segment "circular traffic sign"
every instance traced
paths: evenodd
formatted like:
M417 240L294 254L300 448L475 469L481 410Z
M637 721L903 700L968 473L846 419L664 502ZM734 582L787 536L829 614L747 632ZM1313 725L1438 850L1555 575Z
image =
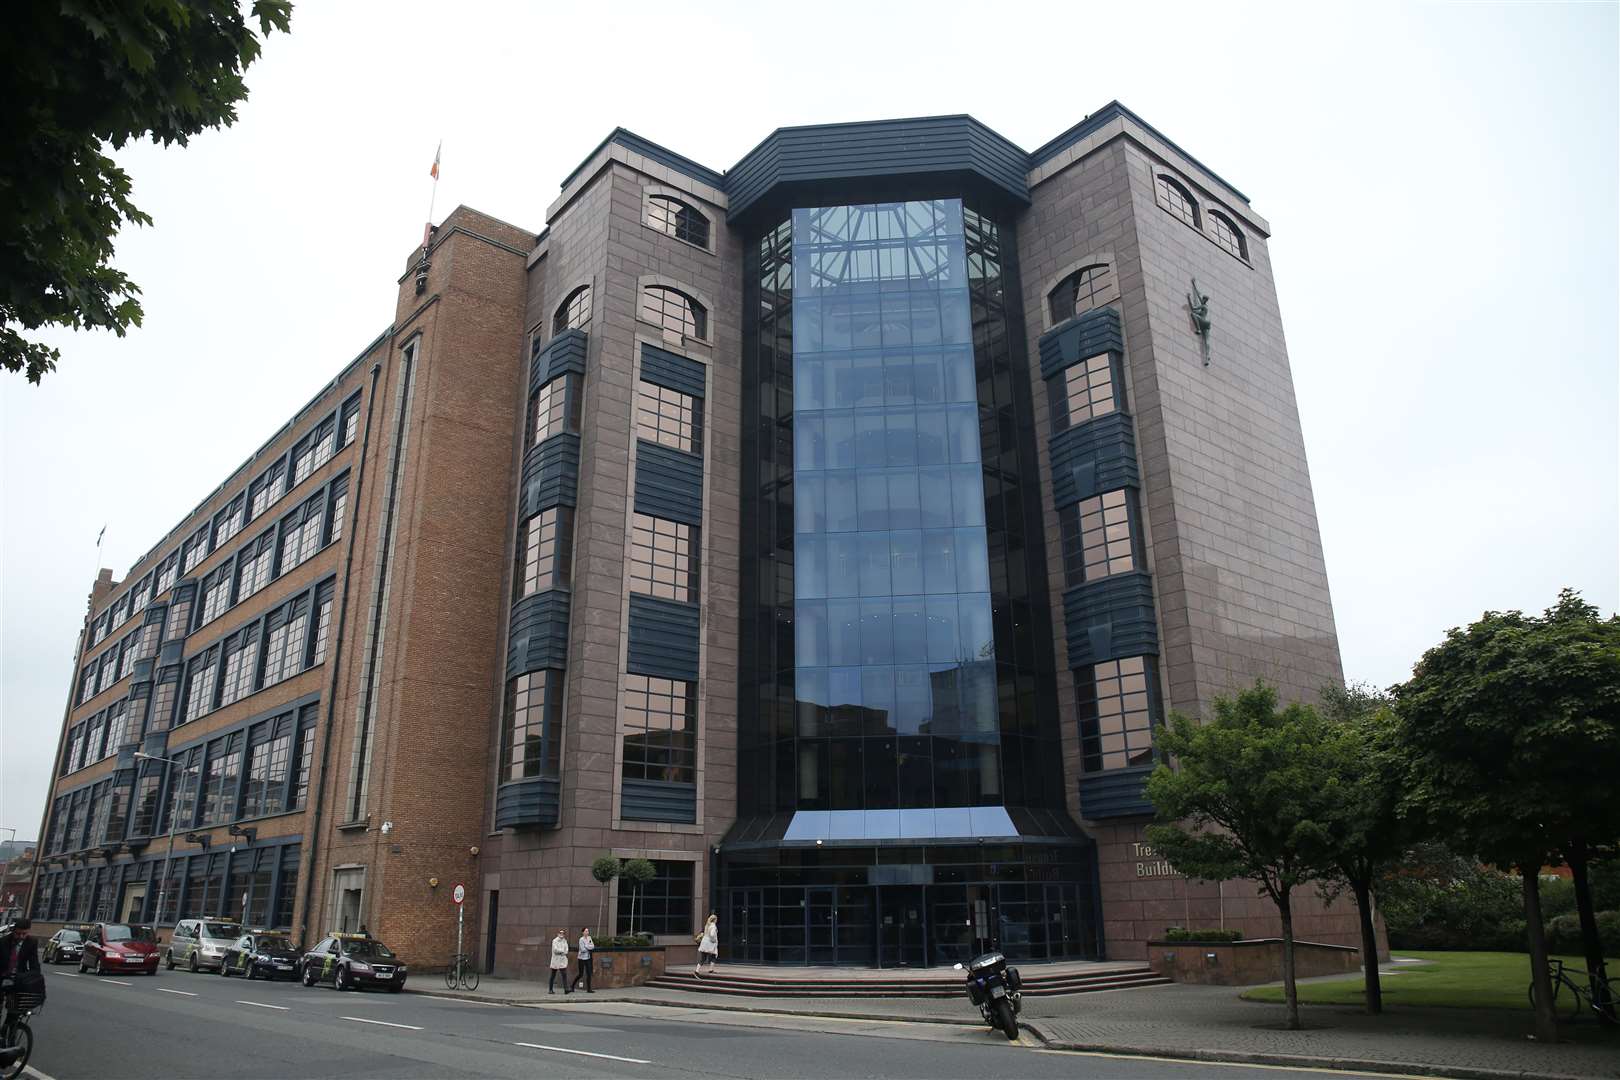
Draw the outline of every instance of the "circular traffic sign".
M466 891L464 884L458 883L453 886L452 897L454 904L460 905L464 902Z

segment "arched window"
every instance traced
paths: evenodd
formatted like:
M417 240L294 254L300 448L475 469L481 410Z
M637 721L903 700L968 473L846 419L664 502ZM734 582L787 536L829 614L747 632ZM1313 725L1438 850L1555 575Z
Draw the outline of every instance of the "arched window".
M1209 215L1211 230L1214 239L1217 244L1235 256L1246 261L1248 257L1246 239L1234 222L1218 211L1210 210Z
M552 333L555 335L572 328L585 328L590 323L591 309L591 286L583 285L573 291L558 308L553 318Z
M1049 293L1048 300L1051 319L1054 324L1060 323L1076 315L1101 307L1119 299L1112 267L1107 264L1093 264L1077 270L1063 278Z
M642 319L684 336L703 340L707 339L707 313L705 307L695 299L676 289L666 286L650 285L643 288L640 315Z
M708 249L710 234L710 223L707 217L695 208L671 196L651 195L648 201L646 224L655 229L681 240Z
M1160 174L1157 178L1157 197L1160 205L1180 220L1194 228L1201 228L1198 208L1191 194L1180 182L1165 174Z

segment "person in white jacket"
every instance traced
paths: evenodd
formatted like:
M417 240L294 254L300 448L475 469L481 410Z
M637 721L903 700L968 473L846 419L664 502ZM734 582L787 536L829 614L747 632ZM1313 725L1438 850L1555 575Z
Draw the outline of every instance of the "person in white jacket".
M555 984L560 972L565 994L571 993L568 975L569 953L570 949L565 930L559 929L551 944L550 969L550 978L548 984L548 994L555 992Z
M718 939L717 916L712 913L706 921L698 944L699 962L697 974L713 973L717 962L718 952Z
M577 971L572 981L572 988L577 989L582 978L585 985L585 993L595 993L592 984L594 966L592 956L594 949L594 941L588 928L582 928L577 944L577 954L578 962Z

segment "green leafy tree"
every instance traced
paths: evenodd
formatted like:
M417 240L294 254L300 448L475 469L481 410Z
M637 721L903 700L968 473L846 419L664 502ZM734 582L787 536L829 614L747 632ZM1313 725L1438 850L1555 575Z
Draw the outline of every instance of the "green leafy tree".
M1377 941L1372 902L1376 884L1404 859L1414 836L1414 823L1400 812L1404 781L1394 740L1394 719L1387 696L1373 688L1329 686L1323 689L1320 713L1323 723L1323 764L1329 771L1323 778L1323 793L1327 798L1323 821L1333 841L1326 855L1328 870L1319 883L1325 900L1348 888L1358 908L1365 987L1365 1008L1370 1015L1382 1013Z
M618 858L608 855L603 855L594 860L591 867L592 877L603 886L600 911L601 917L597 923L600 928L606 929L606 916L605 911L609 885L621 873L622 865Z
M636 857L625 862L620 871L621 879L630 883L633 890L632 896L631 933L637 932L637 915L642 887L656 878L657 874L656 867L648 860Z
M243 76L262 48L237 0L21 0L5 9L9 45L0 75L0 142L7 150L0 158L0 365L36 383L56 366L60 351L23 336L46 326L110 329L121 336L142 319L138 286L110 264L115 234L124 223L151 224L151 218L133 203L131 178L102 151L148 137L165 145L181 143L206 129L231 125L247 92ZM289 30L290 0L254 0L250 12L262 35Z
M1520 876L1531 959L1538 1038L1556 1040L1539 880L1541 867L1564 860L1577 867L1577 909L1590 914L1590 891L1584 882L1586 862L1594 853L1614 846L1620 829L1611 785L1620 768L1620 622L1599 619L1596 610L1567 589L1541 618L1517 612L1487 612L1468 628L1450 630L1444 641L1424 654L1409 682L1395 688L1400 749L1408 764L1408 801L1444 831L1452 848ZM1589 971L1601 976L1604 966L1594 918L1581 918Z
M1333 845L1326 821L1331 808L1324 791L1326 733L1321 719L1311 707L1297 703L1279 709L1276 690L1259 682L1231 698L1217 698L1211 719L1202 725L1176 714L1159 738L1159 748L1176 761L1174 769L1161 764L1149 778L1146 791L1157 812L1157 821L1146 830L1149 839L1181 873L1208 880L1249 879L1276 905L1283 928L1283 974L1288 1027L1301 1027L1296 986L1291 901L1293 890L1330 870L1326 855Z

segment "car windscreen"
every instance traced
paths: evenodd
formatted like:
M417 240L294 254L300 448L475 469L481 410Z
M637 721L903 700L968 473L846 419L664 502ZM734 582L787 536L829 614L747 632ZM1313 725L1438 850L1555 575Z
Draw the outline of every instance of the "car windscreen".
M258 940L257 951L271 955L280 956L294 956L298 955L287 938L265 937Z
M350 941L344 944L344 951L347 955L361 958L372 957L384 959L390 959L395 956L388 948L379 941L371 940Z
M122 924L107 924L104 928L106 942L119 942L135 940L140 940L132 927Z
M60 933L59 940L63 943L77 943L81 941L82 937L78 931L64 929Z
M228 938L235 939L241 932L241 928L233 924L208 922L202 924L203 935L212 938Z

